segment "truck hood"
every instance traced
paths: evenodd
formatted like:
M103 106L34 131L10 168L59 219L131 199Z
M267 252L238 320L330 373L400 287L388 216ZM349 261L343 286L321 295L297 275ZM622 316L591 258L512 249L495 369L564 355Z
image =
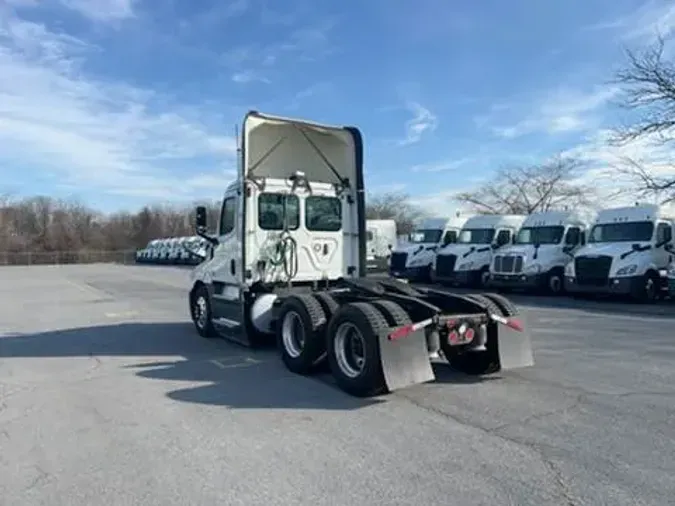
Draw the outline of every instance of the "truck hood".
M575 257L590 255L605 255L615 257L617 257L632 250L633 242L622 242L620 243L597 243L585 245L576 252ZM640 246L645 247L649 246L649 242L640 242ZM629 257L635 254L635 253L629 256Z
M499 255L520 255L526 257L531 257L534 255L535 249L534 245L530 244L523 244L519 245L504 246L495 253ZM545 252L562 248L560 244L546 244L539 246L538 251L539 255Z
M478 244L474 245L468 244L452 244L438 252L441 255L455 255L458 257L458 261L470 261L475 256L487 253L491 251L491 248L489 244Z
M405 244L400 244L393 248L392 252L399 252L406 253L410 254L415 253L419 250L420 252L429 248L435 247L438 245L435 243L403 243Z

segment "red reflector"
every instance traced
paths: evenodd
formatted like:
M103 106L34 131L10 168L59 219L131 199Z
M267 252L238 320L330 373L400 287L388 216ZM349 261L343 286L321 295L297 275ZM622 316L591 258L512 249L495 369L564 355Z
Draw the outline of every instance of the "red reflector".
M458 338L458 332L454 330L450 332L448 337L450 342L456 342Z
M518 319L514 318L508 318L506 324L506 325L514 330L522 332L524 330L524 326L522 322Z
M475 335L475 332L473 328L468 328L465 332L464 336L466 340L470 340L469 341L473 339Z
M414 330L412 324L399 328L390 334L389 335L389 340L394 340L399 339L405 337L410 334Z

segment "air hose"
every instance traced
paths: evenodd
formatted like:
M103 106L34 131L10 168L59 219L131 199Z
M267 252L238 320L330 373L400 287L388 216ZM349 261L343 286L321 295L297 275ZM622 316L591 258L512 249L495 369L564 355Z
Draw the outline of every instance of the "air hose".
M274 249L276 254L269 259L270 264L276 267L282 265L284 272L289 283L297 274L299 268L297 250L297 242L292 236L289 229L287 210L287 199L284 198L283 211L284 218L283 221L283 229L280 235L277 243Z

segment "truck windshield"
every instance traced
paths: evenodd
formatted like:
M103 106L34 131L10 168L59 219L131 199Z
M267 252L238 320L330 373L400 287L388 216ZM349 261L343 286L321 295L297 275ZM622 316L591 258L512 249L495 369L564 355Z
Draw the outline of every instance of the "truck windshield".
M592 227L588 242L590 243L613 242L635 242L650 241L652 237L654 229L654 223L647 221L642 221L638 222L628 222L604 224L599 224Z
M421 229L417 230L410 234L409 242L414 244L421 243L437 243L440 241L443 231L444 230L432 229Z
M564 227L560 226L542 226L538 227L525 227L520 229L516 238L516 244L559 244L563 238L564 232Z
M457 240L458 243L465 244L490 244L493 240L495 233L495 229L462 229Z

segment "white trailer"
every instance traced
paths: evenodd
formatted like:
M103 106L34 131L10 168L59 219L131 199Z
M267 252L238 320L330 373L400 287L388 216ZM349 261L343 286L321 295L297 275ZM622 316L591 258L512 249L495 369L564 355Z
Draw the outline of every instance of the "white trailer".
M489 267L492 261L493 254L501 248L512 243L519 228L526 219L526 215L478 215L467 220L459 235L456 243L448 245L439 250L434 261L432 272L432 277L435 281L445 284L482 287L487 286L489 281Z
M398 244L393 250L390 259L389 272L391 276L404 279L430 281L431 277L432 266L438 249L455 242L460 231L469 217L458 214L454 217L430 218L423 220L418 228L410 234L407 242Z
M429 358L440 350L454 368L474 375L533 365L530 337L516 309L506 298L493 294L465 296L427 289L417 289L391 278L377 279L366 277L366 233L362 136L355 127L331 126L249 112L244 119L238 178L225 189L216 236L207 235L207 209L201 205L196 211L196 231L212 245L212 255L192 271L188 297L190 310L197 333L204 337L221 336L251 347L276 338L281 360L291 372L307 375L317 371L326 360L339 388L356 396L374 395L435 379Z
M675 224L675 214L672 209L652 204L638 204L634 206L606 209L599 212L587 238L587 244L576 252L573 259L565 268L565 286L567 291L573 294L594 294L625 295L644 302L653 302L667 291L667 280L666 273L673 254L673 228Z
M535 213L527 216L515 238L514 245L502 247L494 257L490 266L490 285L500 288L516 288L543 291L553 294L561 294L564 290L564 269L577 250L585 244L585 238L592 220L588 213L576 211L550 211Z
M386 263L393 249L397 244L397 228L395 220L387 219L378 220L372 219L366 221L366 230L367 240L366 244L367 252L367 263L369 269L378 269L382 263L386 268Z

